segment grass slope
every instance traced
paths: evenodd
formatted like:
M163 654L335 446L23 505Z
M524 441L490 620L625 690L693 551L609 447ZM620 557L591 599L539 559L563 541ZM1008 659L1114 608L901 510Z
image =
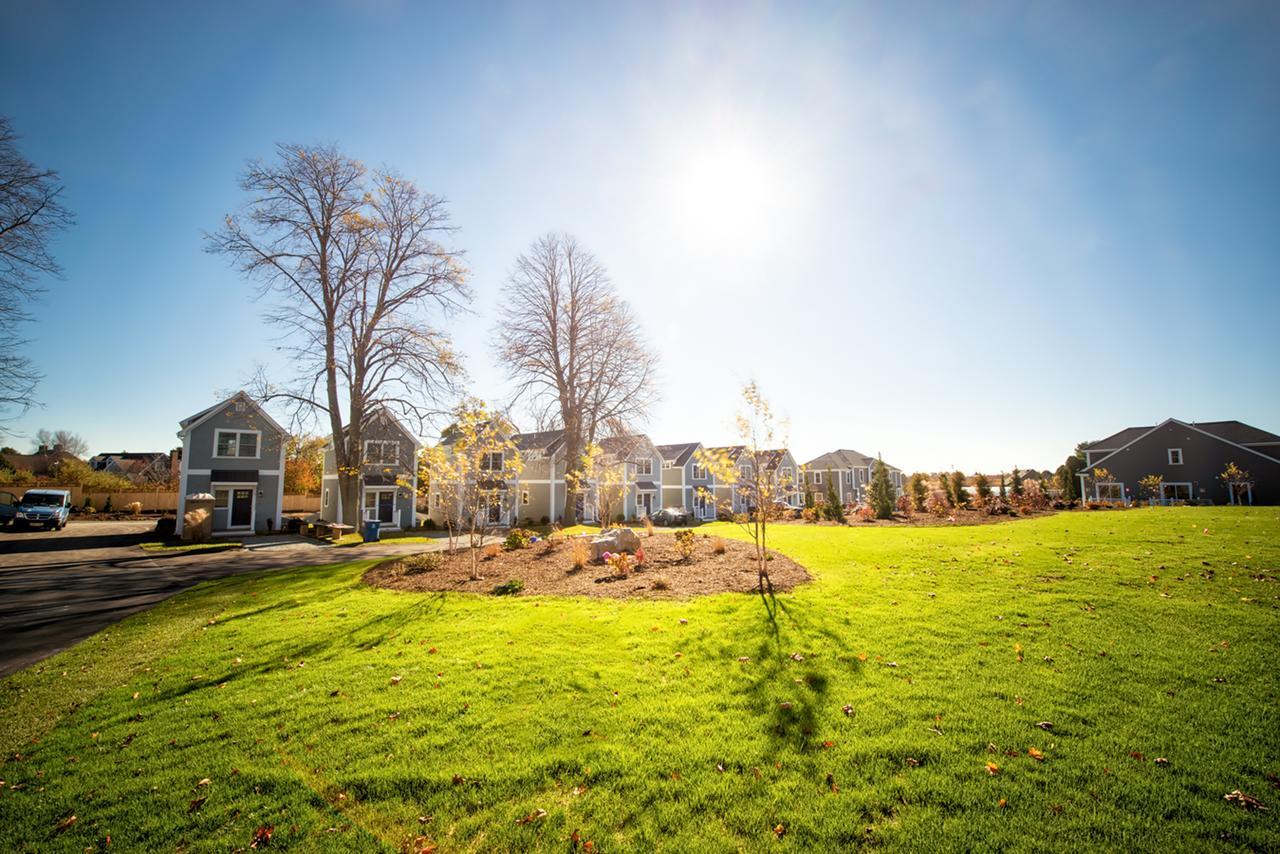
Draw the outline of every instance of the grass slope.
M599 850L837 849L862 844L931 849L1280 848L1280 752L1280 581L1280 523L1276 509L1175 508L1065 515L984 527L861 529L778 526L775 544L815 573L816 582L781 598L776 624L756 597L730 595L666 602L397 594L360 585L368 560L205 584L5 681L1 696L0 849L22 851L118 848L216 850L248 846L257 826L275 826L271 846L314 850L397 849L422 836L446 850L567 850L573 830ZM1272 808L1252 813L1222 799L1239 788Z

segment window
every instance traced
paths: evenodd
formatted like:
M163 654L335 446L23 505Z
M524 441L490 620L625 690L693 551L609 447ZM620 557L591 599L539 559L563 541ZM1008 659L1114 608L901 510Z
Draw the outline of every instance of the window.
M788 481L792 479L792 469L789 467L783 467L780 471L780 475L782 479Z
M675 467L673 462L664 460L661 467L665 470L669 470Z
M224 509L228 507L229 503L229 489L218 489L214 491L215 499L215 509Z
M649 457L636 461L636 472L638 475L651 476L653 468L652 465L652 461Z
M1178 448L1168 449L1168 463L1171 465L1181 465L1183 462L1182 449Z
M706 479L706 471L705 467L695 462L692 467L692 479Z
M813 483L816 485L822 485L823 481L823 473L820 471L816 471L812 473L813 477Z
M1162 486L1162 497L1167 500L1176 501L1189 501L1192 497L1190 483L1164 483Z
M439 510L441 504L441 494L437 492L433 494L432 501L432 506Z
M365 463L379 465L396 465L398 461L399 443L395 441L369 440L364 443Z
M1107 482L1096 484L1095 493L1097 500L1120 502L1124 501L1124 483Z
M536 461L545 459L545 451L542 449L533 449L523 452L523 457L527 460L532 461Z
M323 506L327 509L330 505L330 489L326 487L323 491Z
M481 459L479 468L483 471L501 471L504 467L504 453L500 451L487 453Z
M749 465L740 467L741 478L748 481L754 477L754 468Z
M521 504L526 506L531 503L529 490L523 490L521 493Z
M218 458L257 458L258 454L258 431L217 430L215 434L215 447L214 456Z

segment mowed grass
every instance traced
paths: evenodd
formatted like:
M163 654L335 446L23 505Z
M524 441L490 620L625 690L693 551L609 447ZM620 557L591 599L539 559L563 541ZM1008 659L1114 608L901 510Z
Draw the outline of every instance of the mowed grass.
M870 529L788 526L775 528L776 546L811 569L815 582L779 598L776 622L757 597L728 595L678 602L402 594L367 588L358 579L371 560L230 579L197 587L3 683L0 850L114 850L222 850L248 847L258 826L274 827L270 847L338 851L437 845L443 850L571 850L571 833L597 850L837 850L865 844L904 849L1280 849L1280 510L1173 508L1072 514L979 527ZM1250 812L1222 797L1239 788L1272 809ZM700 529L735 537L734 526Z

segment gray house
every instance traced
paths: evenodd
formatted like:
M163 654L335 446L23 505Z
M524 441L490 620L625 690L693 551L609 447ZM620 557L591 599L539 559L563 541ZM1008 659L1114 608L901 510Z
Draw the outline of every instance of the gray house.
M282 521L284 457L287 432L242 390L226 400L182 420L178 436L182 443L177 521L177 532L181 534L187 494L212 493L215 499L212 526L214 534L239 535L280 530Z
M681 507L699 520L713 520L717 517L715 496L716 480L713 473L699 460L698 453L703 447L699 441L656 446L662 458L662 507Z
M358 525L362 521L375 519L381 522L383 530L401 530L416 527L417 456L422 444L383 406L371 413L363 423L360 482L361 507L359 515L344 514L332 440L325 446L320 517L326 521Z
M856 504L866 501L877 458L852 449L839 449L814 458L805 465L805 484L818 503L824 502L828 487L833 486L840 502L844 505ZM895 495L901 495L903 486L903 471L886 463L890 482L895 490Z
M1086 468L1080 473L1081 493L1086 500L1123 501L1148 497L1140 494L1139 481L1150 474L1163 477L1161 498L1171 501L1194 500L1225 504L1235 503L1235 491L1219 478L1230 462L1250 475L1248 482L1239 484L1242 504L1280 504L1280 436L1237 421L1185 422L1170 418L1153 427L1130 427L1092 444L1085 450ZM1105 469L1110 476L1101 482L1091 474L1096 469Z

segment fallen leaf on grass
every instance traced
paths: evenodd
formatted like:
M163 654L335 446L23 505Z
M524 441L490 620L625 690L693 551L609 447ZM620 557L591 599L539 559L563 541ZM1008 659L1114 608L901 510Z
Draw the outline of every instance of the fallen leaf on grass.
M55 830L60 833L65 831L77 822L77 816L73 814L63 820L56 826Z
M1167 766L1170 764L1168 759L1163 757L1158 757L1154 759L1154 763L1158 766Z
M1029 756L1039 762L1043 762L1045 760L1045 756L1041 751L1034 747L1029 747L1027 751Z
M1005 809L1007 806L1007 800L1003 798L999 800L997 805L998 809Z
M1129 754L1131 758L1137 761L1145 761L1145 756L1140 752L1134 751Z
M1034 725L1043 730L1048 731L1052 729L1054 725L1053 722L1047 721L1040 721Z
M751 658L748 656L740 656L737 660L744 663L746 662L750 662Z
M785 828L783 824L779 823L773 828L773 832L776 837L780 839L784 836L785 832Z
M847 716L852 716L854 713L854 707L850 704L845 704L842 708L842 712Z
M191 813L198 812L204 804L209 799L205 796L192 800L189 805L188 812Z
M533 812L521 818L517 819L515 823L519 825L523 825L531 823L544 817L548 814L544 809L538 808Z
M988 774L994 776L1000 773L1000 767L995 763L989 761L985 763L985 768Z
M391 685L396 685L401 682L403 677L399 675L394 675L396 676L391 677L390 682Z
M800 662L805 660L805 657L801 653L795 652L790 655L790 659L794 661Z
M196 785L197 788L207 786L211 784L211 778L202 778Z
M253 849L266 846L269 842L274 831L274 826L260 826L254 832L251 843L249 847Z
M793 706L792 702L786 701L779 703L779 708L782 710L791 710Z
M1245 809L1251 811L1260 810L1265 812L1268 808L1256 799L1238 790L1234 790L1223 797L1229 802L1236 803Z
M907 766L912 767L918 767L922 764L919 760L913 757L906 757L904 761Z
M826 778L826 783L832 793L838 793L839 789L835 782L833 773L827 773Z
M864 662L868 660L869 656L868 652L860 652L857 657L859 661Z

